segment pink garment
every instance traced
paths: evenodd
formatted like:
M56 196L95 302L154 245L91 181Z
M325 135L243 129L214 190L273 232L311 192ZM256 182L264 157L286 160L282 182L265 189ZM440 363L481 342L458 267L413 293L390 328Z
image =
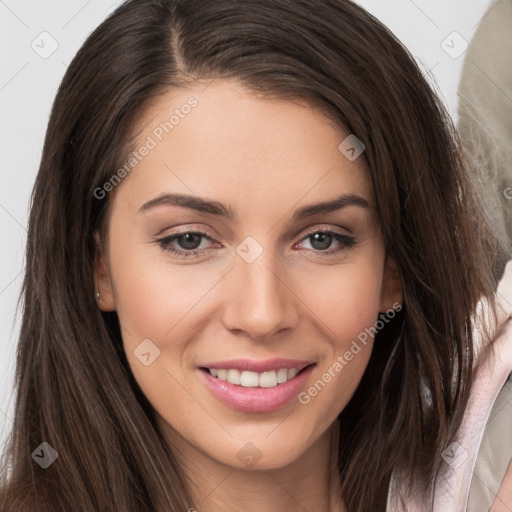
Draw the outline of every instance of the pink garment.
M494 353L488 348L483 349L479 357L480 364L476 370L474 384L471 390L469 401L463 421L454 442L447 447L443 453L443 462L437 478L433 502L433 509L431 509L429 499L418 494L405 498L405 512L474 512L468 507L468 500L473 473L484 431L492 409L497 397L512 372L512 302L509 295L512 290L512 260L507 265L507 271L498 288L498 299L505 315L511 315L502 324L496 335L494 343ZM399 484L393 477L390 487L386 512L402 512L397 495ZM511 441L507 440L506 446L511 446ZM500 444L500 439L495 440Z

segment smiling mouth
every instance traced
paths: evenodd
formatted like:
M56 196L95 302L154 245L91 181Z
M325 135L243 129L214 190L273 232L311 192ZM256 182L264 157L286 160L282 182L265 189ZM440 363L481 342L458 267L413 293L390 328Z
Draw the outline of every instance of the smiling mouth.
M265 372L243 371L235 369L218 369L201 367L200 369L213 377L225 382L242 387L263 388L271 388L276 387L287 382L295 377L311 366L311 364L299 370L298 368L282 368Z

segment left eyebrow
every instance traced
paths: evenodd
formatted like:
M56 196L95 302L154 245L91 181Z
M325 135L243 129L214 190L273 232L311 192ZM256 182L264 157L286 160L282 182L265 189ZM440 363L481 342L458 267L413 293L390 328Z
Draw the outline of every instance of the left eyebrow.
M292 220L295 221L315 215L328 213L351 206L357 206L368 210L370 206L367 200L358 195L352 194L344 194L330 201L316 203L302 207L296 210L292 216Z

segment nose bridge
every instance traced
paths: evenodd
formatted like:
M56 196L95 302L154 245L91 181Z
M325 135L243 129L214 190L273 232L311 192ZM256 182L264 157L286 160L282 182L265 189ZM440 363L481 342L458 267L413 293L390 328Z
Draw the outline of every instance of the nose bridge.
M289 289L289 285L286 281L286 275L282 259L275 257L275 252L270 246L265 248L253 237L247 237L236 248L237 253L230 283L234 287L226 311L225 323L228 328L247 331L253 338L266 338L284 328L293 326L298 317L293 294Z

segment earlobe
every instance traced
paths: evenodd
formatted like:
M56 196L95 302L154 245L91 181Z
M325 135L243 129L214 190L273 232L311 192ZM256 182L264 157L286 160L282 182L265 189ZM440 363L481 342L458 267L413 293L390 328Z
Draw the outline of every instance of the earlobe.
M95 245L94 273L95 291L95 299L99 308L103 311L113 311L116 309L115 304L115 299L109 270L106 257L106 252L99 233L95 231L94 235Z
M391 256L387 255L384 267L383 278L380 302L380 312L384 313L390 309L395 309L398 304L402 304L403 300L401 275L395 260Z

